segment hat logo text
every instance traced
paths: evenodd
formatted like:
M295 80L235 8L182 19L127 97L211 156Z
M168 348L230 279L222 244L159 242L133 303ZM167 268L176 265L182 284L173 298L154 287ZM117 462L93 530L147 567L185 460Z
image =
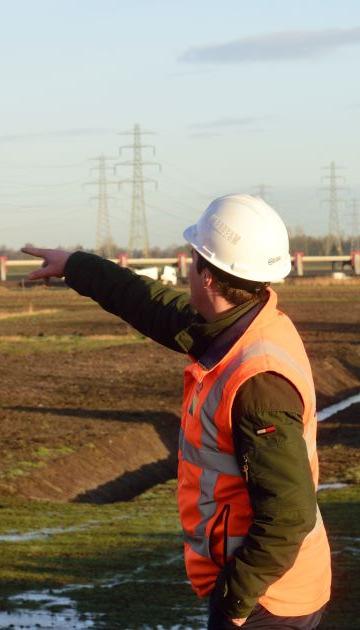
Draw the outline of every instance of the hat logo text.
M278 257L269 258L268 260L268 264L271 265L275 263L280 261L281 260L281 256L276 256Z
M241 238L242 237L220 219L217 215L211 215L211 221L216 232L220 233L219 234L233 245L236 245Z

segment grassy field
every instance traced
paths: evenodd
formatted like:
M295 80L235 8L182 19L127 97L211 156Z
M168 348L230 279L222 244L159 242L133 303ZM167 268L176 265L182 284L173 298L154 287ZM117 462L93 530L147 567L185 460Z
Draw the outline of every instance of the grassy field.
M43 610L45 600L47 612L55 625L62 608L61 599L66 595L81 620L92 619L96 628L186 628L199 629L205 627L206 607L191 592L184 573L182 558L181 537L176 514L175 481L155 487L130 502L102 506L24 502L15 499L2 501L0 542L1 560L1 610L35 612ZM320 492L319 500L331 541L334 573L333 599L321 625L324 630L353 629L359 613L359 585L355 578L360 550L358 527L360 516L360 490L352 487L344 489ZM12 598L28 592L42 596L39 600ZM21 540L20 532L28 532L29 539Z
M185 582L181 555L181 538L176 513L174 482L169 482L143 494L134 501L103 506L60 504L8 501L2 504L2 531L39 532L39 539L13 542L6 541L0 542L2 562L2 610L11 608L11 597L22 592L47 590L58 597L66 593L81 617L88 614L96 620L96 628L136 628L174 625L174 620L186 624L186 616L193 616L199 605L193 599ZM55 603L52 612L59 610L59 606ZM21 608L16 601L13 608ZM36 608L36 602L32 602L32 607ZM28 610L28 602L23 603Z
M68 290L38 288L28 290L0 288L0 429L0 628L98 628L132 630L198 630L206 627L206 605L192 594L183 569L181 535L177 515L174 479L165 480L161 461L135 460L122 468L127 442L121 442L127 431L141 429L135 448L141 455L142 439L160 439L159 453L165 462L173 437L167 434L168 424L174 424L174 440L180 411L182 357L145 340L123 323ZM360 361L358 335L360 295L357 287L344 286L330 287L300 285L279 286L280 302L299 325L314 365L318 397L322 407L359 389ZM354 482L343 488L319 492L319 500L332 545L334 578L333 599L320 627L325 630L354 629L360 616L359 582L356 572L360 550L358 528L360 517L360 490ZM355 482L358 477L358 422L355 410L340 413L319 428L320 454L323 459L323 481ZM91 499L82 503L70 489L80 477L88 487L127 483L132 500L112 502L103 497L101 505ZM56 501L45 500L43 481L48 482L48 497L66 487L66 493ZM29 500L40 487L42 501ZM139 484L139 469L147 478L149 483ZM85 468L76 467L80 460ZM149 451L150 441L143 450Z

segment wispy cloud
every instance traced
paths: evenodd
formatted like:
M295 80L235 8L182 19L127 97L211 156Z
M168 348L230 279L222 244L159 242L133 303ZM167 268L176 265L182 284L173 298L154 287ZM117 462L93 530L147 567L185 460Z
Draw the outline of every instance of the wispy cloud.
M193 63L234 64L247 62L274 61L296 59L311 59L322 56L332 51L345 46L360 44L360 27L344 28L326 29L315 31L293 31L272 33L243 38L226 43L190 48L181 55L178 60L182 62Z
M197 139L204 139L218 137L224 134L220 133L221 132L232 131L233 132L239 129L248 133L263 133L264 129L258 125L259 123L263 123L266 117L259 118L255 117L244 117L234 118L229 117L195 123L189 125L189 129L194 130L190 133L190 137Z
M0 143L9 143L23 140L28 141L52 139L70 137L81 137L95 135L100 135L112 133L116 133L116 130L112 129L80 128L61 130L54 131L11 134L0 135Z
M196 139L206 139L210 138L219 137L221 136L221 134L212 132L210 131L204 131L200 132L195 132L190 134L190 137Z
M184 78L190 78L194 77L197 78L198 76L205 75L209 75L213 74L217 72L217 69L211 68L203 68L199 69L199 68L195 70L184 70L180 71L172 72L167 75L167 78L171 79Z
M234 118L228 117L230 118L222 118L206 122L194 123L189 128L196 129L213 129L230 128L242 126L246 126L247 127L259 122L260 119L255 117L246 117Z

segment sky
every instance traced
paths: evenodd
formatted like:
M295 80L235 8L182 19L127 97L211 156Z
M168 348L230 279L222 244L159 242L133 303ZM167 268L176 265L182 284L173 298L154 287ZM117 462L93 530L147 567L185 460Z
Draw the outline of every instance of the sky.
M351 201L360 197L359 166L360 148L360 1L352 0L156 0L0 0L0 244L18 248L26 243L50 247L95 247L98 209L98 156L107 156L108 210L113 240L122 248L128 245L132 198L132 166L118 163L133 161L132 149L119 147L132 144L134 124L154 134L142 136L143 175L151 180L144 186L150 245L163 247L182 242L183 229L194 222L214 197L233 192L258 193L262 184L264 197L278 210L289 228L320 236L328 232L329 163L336 162L340 224L344 236L352 230Z

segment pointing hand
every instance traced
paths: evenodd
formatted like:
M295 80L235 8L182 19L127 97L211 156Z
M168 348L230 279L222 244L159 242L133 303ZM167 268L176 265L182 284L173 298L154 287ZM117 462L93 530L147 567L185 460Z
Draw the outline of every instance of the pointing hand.
M25 247L20 251L44 259L43 262L42 267L28 274L27 280L47 279L51 277L58 277L60 278L64 276L64 271L66 263L71 254L66 251L58 249L43 249L32 247Z

